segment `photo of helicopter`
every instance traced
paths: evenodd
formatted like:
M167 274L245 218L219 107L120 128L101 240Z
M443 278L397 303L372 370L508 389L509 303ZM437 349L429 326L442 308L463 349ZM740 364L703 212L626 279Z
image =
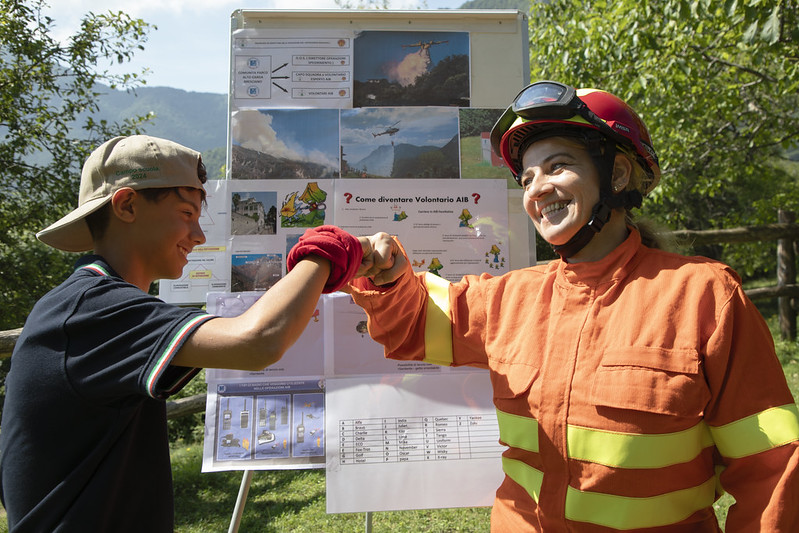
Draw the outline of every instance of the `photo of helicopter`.
M398 132L401 130L395 126L401 122L401 120L396 122L387 128L386 129L386 130L379 133L372 133L375 138L382 135L386 135L393 136Z

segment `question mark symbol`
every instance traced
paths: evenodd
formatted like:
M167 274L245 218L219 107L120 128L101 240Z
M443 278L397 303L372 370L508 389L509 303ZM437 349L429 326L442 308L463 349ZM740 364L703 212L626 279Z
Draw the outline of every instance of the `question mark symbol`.
M475 204L477 205L481 195L477 193L472 193L472 195L471 195L474 199Z
M346 203L349 204L352 197L352 194L347 192L348 193L344 193L344 195L346 199Z

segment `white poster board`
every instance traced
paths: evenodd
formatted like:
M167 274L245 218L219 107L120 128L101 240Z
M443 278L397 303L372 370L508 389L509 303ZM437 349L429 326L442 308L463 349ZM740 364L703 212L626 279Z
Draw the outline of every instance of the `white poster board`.
M491 400L491 388L486 371L443 375L399 375L378 380L368 377L341 378L328 381L327 452L327 511L331 513L420 509L429 508L490 506L503 476L501 461L503 447L499 445L496 416Z
M306 228L333 223L359 235L383 231L399 236L416 271L428 271L455 282L466 274L500 274L535 262L535 236L509 172L491 151L488 136L493 123L518 90L529 83L529 59L526 14L513 10L308 10L236 10L231 19L230 78L227 179L208 184L208 207L201 222L208 241L191 253L182 279L161 282L160 297L177 304L206 304L210 312L230 317L245 310L284 274L286 254ZM346 295L323 296L304 334L279 363L260 372L207 371L208 393L203 470L327 468L328 512L344 512L489 505L502 476L496 422L486 370L443 368L417 362L389 361L365 330L366 316Z

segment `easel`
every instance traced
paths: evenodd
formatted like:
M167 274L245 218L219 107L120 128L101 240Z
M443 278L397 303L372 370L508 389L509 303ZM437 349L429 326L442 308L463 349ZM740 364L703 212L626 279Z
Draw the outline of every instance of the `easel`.
M252 470L244 470L241 483L233 513L229 527L228 533L238 533L239 528L244 506L252 480L253 472Z
M236 502L228 531L228 533L238 533L244 507L252 480L253 474L253 470L244 470ZM365 525L365 533L372 533L372 512L366 512Z

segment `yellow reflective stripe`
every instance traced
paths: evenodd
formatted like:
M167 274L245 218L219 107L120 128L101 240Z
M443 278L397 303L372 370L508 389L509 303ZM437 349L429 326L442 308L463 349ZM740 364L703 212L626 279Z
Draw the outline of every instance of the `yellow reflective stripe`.
M701 485L651 497L639 498L593 492L581 491L570 486L567 491L565 506L565 517L570 520L591 523L621 530L627 530L663 526L678 523L698 511L711 506L714 500L716 479L714 475ZM502 462L504 471L509 478L524 488L535 502L539 502L544 473L520 461L503 457Z
M453 360L452 331L449 302L449 288L450 284L447 280L428 272L425 276L425 281L429 296L427 308L425 328L425 362L447 366L451 365Z
M772 408L731 423L717 427L709 427L720 453L724 456L730 458L738 458L748 456L781 446L799 439L799 412L795 403L783 406Z
M640 498L628 497L592 492L585 492L569 487L567 492L565 513L566 519L585 522L623 530L646 528L670 525L681 521L698 511L712 505L715 497L715 487L716 479L714 475L701 485L650 497Z
M629 434L612 432L570 425L567 430L567 444L569 457L613 467L649 469L665 467L690 461L698 456L703 449L713 445L713 440L707 426L703 421L691 428L678 432L662 434Z
M503 470L508 477L525 489L534 501L538 503L540 495L543 478L543 473L521 461L502 456L502 460Z
M509 446L537 453L539 451L538 436L538 424L537 419L506 413L497 409L497 416L500 440Z

